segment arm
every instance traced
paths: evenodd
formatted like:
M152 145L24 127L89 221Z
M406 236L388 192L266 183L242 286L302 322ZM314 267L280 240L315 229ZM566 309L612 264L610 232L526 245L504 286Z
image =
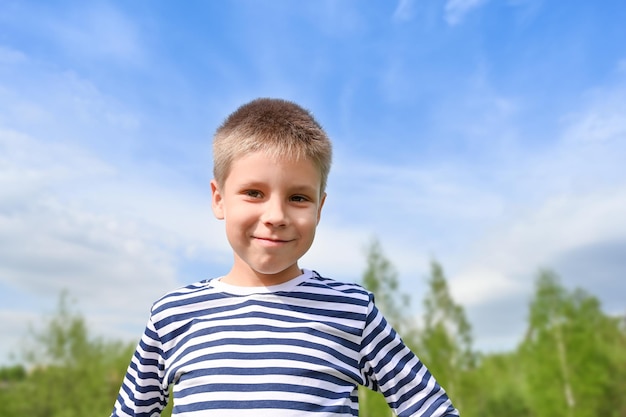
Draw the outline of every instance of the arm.
M389 405L399 417L450 417L459 415L445 392L415 354L408 348L374 305L371 295L366 322L361 345L361 370L367 386L382 393Z
M167 385L164 381L164 360L159 337L151 320L150 320L132 358L118 395L111 417L159 417L168 400Z

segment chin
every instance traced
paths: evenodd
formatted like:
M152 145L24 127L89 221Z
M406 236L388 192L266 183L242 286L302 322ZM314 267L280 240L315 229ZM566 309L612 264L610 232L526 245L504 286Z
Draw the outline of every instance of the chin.
M269 267L261 268L251 268L258 274L269 276L275 276L288 273L292 270L295 271L300 269L296 266L291 265L286 267L277 267L273 268Z

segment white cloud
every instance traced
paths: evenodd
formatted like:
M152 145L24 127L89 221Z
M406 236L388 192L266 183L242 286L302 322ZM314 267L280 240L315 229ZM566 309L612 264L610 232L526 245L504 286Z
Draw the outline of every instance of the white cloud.
M13 65L24 61L28 58L22 52L6 46L0 45L0 63Z
M355 231L354 239L333 239L332 252L348 252L352 265L365 265L353 246L372 235L379 237L389 258L401 273L401 278L413 297L420 297L429 254L441 262L449 279L453 296L467 308L473 318L477 318L477 339L481 347L497 348L496 344L519 340L535 277L540 268L562 267L569 259L564 255L605 242L620 242L626 239L626 167L622 161L626 151L626 132L623 115L626 111L626 88L619 83L585 93L565 117L555 114L553 119L562 120L559 133L526 141L516 98L500 97L482 79L465 99L459 97L457 106L442 106L437 122L476 145L487 149L474 149L472 160L455 159L449 162L421 160L414 165L391 165L345 157L340 148L329 186L328 211ZM565 286L587 281L577 276L563 276ZM611 278L617 281L626 271ZM614 288L621 285L616 283L605 287ZM585 286L592 294L595 288Z
M75 149L92 147L113 151L129 144L135 138L134 134L141 125L141 117L124 102L101 90L94 82L79 75L71 70L53 71L33 59L24 66L16 63L6 66L7 77L0 81L0 129L11 130L39 138L46 147L48 143L57 143L59 147L71 142L81 144Z
M578 269L569 267L566 263L575 261L568 254L626 240L626 169L621 160L626 151L626 133L622 115L626 98L626 87L607 86L584 96L575 112L563 119L562 133L552 145L546 143L540 152L517 154L516 166L504 172L502 184L509 184L510 190L501 190L505 203L502 212L467 249L467 254L454 260L450 282L453 295L474 314L480 313L484 320L475 327L480 328L479 340L494 340L495 331L501 332L502 340L513 340L506 332L518 331L539 269L558 266L576 275ZM604 297L608 294L594 294L594 287L590 286L592 276L562 276L565 286L581 285L593 294ZM502 322L499 328L487 330L486 311L498 316ZM601 270L607 266L600 263L595 265L586 265L586 271ZM617 271L611 279L618 280L626 271ZM622 285L615 282L604 287L616 288ZM506 316L511 320L507 326L503 321ZM597 258L589 257L590 262Z
M101 308L117 308L130 302L129 295L120 294L120 287L133 293L142 292L152 293L153 298L176 283L172 255L144 237L138 226L130 222L120 222L116 217L83 211L54 200L32 203L18 214L3 215L0 221L0 238L5 249L0 257L0 279L13 285L38 294L58 294L63 287L93 306L100 304Z
M504 275L500 270L484 266L480 264L477 264L464 268L463 272L453 277L450 282L451 291L454 298L460 303L466 307L485 304L492 300L498 299L522 292L519 290L526 290L525 286L521 286L520 283Z
M450 77L450 95L437 89L437 99L425 107L429 119L420 119L419 131L437 125L429 139L450 140L445 162L437 154L430 164L423 156L411 167L357 160L358 149L347 159L339 155L331 179L330 194L314 246L301 265L341 279L360 278L365 263L363 247L376 235L411 295L418 297L430 256L442 262L456 298L473 311L481 308L487 321L494 316L502 318L502 328L487 330L482 326L478 336L484 340L514 340L519 322L506 324L501 309L514 309L510 316L519 320L536 269L579 247L626 236L623 214L626 210L623 160L626 95L622 87L599 90L581 98L584 103L564 119L561 137L523 139L517 97L506 97L489 87L487 65L466 90L458 78ZM98 84L73 71L50 73L50 68L71 68L72 58L57 65L39 62L19 51L4 46L0 58L9 76L0 87L0 126L11 126L0 133L0 241L7 250L0 254L0 283L53 298L62 286L70 286L85 303L86 312L100 331L119 330L131 321L141 327L150 303L162 292L199 277L181 277L180 265L197 261L227 267L232 257L220 223L212 219L207 189L194 188L178 178L164 184L171 173L161 166L148 166L147 157L121 163L110 155L125 157L151 147L141 128L160 128L159 121L129 110L124 99L106 94ZM213 92L199 101L216 103L216 112L235 107L258 91L296 97L326 85L335 62L318 50L295 51L300 43L284 37L284 48L276 48L274 31L266 31L251 55L256 74L252 79L233 57L212 48L205 60L215 72L204 85L233 90L225 95ZM43 26L68 56L133 63L147 52L138 26L112 7L101 4L92 9L77 9ZM349 73L341 90L347 104L372 85L382 85L383 98L404 108L421 98L419 88L429 88L404 53L401 59L386 61L387 72L381 77L358 77L359 72ZM315 23L327 38L359 36L367 27L363 14L351 7L330 1L315 10ZM483 0L452 0L445 2L445 19L450 26L460 24L467 15L487 2ZM393 15L400 20L433 13L436 4L400 0ZM311 62L306 84L290 78L293 67L280 64L285 55L293 62ZM375 43L400 51L380 37ZM344 132L355 132L346 122ZM622 61L616 73L624 74ZM181 147L194 146L183 139ZM279 22L282 31L290 22ZM159 159L156 149L149 157ZM257 34L252 24L246 30ZM23 72L22 63L32 65Z
M393 14L393 19L400 21L407 21L412 19L414 11L413 12L414 0L400 0Z
M454 295L460 300L470 305L508 296L513 290L524 294L529 290L537 270L543 267L550 267L552 262L561 254L597 242L616 240L626 236L626 221L621 218L626 209L626 183L623 187L575 195L561 195L546 199L538 207L524 211L517 216L506 220L503 224L481 239L472 250L469 263L452 277Z
M335 223L330 219L324 219L324 213L316 234L315 241L308 253L303 257L299 264L302 268L313 268L323 275L346 280L359 280L361 273L355 266L364 264L364 244L371 236L364 230L353 229L348 226Z
M52 36L57 40L67 53L98 58L108 59L112 58L127 63L135 63L140 62L144 55L144 49L139 35L139 31L134 22L129 19L117 9L108 4L98 3L85 7L68 10L65 19L51 19L46 22Z
M28 336L27 330L40 318L37 314L31 311L21 311L2 309L0 312L0 337L2 341L0 344L0 367L13 361L20 364L22 358L24 344L27 340Z
M127 224L123 227L115 226L120 222L113 216L94 209L86 210L76 203L76 195L66 198L61 195L70 191L66 187L74 187L74 193L80 194L81 190L99 180L110 180L115 174L115 170L88 154L67 146L47 144L11 131L1 131L0 136L3 169L1 178L0 239L7 244L2 254L2 271L0 275L3 280L44 291L65 286L82 288L81 293L89 293L92 284L116 278L122 270L133 271L131 265L141 265L140 248L133 244L138 233L137 228ZM127 254L128 264L115 262L114 252ZM118 272L110 274L103 270L102 265Z
M141 329L151 303L162 294L183 284L179 270L181 263L201 259L219 266L230 258L220 224L211 220L208 195L191 191L185 187L171 189L147 184L135 175L105 163L87 152L72 146L44 142L13 131L2 130L0 134L0 244L0 285L18 289L27 304L33 297L54 298L65 288L82 301L89 319L106 318L107 323L122 323ZM0 338L9 338L8 329L0 328ZM117 329L117 334L125 334L122 329ZM192 277L194 281L204 277Z
M464 18L466 14L472 10L484 4L488 0L447 0L445 7L445 19L448 24L452 26L459 24Z
M306 15L321 33L327 36L338 37L349 35L353 35L361 31L367 27L361 10L352 3L346 2L338 2L331 0L325 0L305 5Z
M573 146L590 142L617 140L623 141L626 136L626 96L626 87L618 87L609 92L601 90L591 92L584 97L589 103L586 107L565 117L563 121L567 126L563 135L563 139Z

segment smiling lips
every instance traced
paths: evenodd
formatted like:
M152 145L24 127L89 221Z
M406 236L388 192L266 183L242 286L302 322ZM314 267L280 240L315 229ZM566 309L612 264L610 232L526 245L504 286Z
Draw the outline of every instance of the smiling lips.
M267 246L278 246L289 242L292 240L286 240L275 238L267 237L263 237L253 236L254 239L262 243Z

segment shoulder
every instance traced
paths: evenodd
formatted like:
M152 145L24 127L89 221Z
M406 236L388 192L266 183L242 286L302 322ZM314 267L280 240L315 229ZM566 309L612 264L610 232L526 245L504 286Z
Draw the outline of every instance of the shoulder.
M367 290L358 284L354 283L345 282L322 276L322 275L315 271L311 271L310 277L301 283L300 288L312 293L330 297L336 297L350 299L366 304L372 299L372 293Z
M206 302L214 293L210 284L210 280L203 280L169 291L163 295L153 303L151 311L151 316L159 316L165 314L171 314L176 310L186 310L195 304Z

